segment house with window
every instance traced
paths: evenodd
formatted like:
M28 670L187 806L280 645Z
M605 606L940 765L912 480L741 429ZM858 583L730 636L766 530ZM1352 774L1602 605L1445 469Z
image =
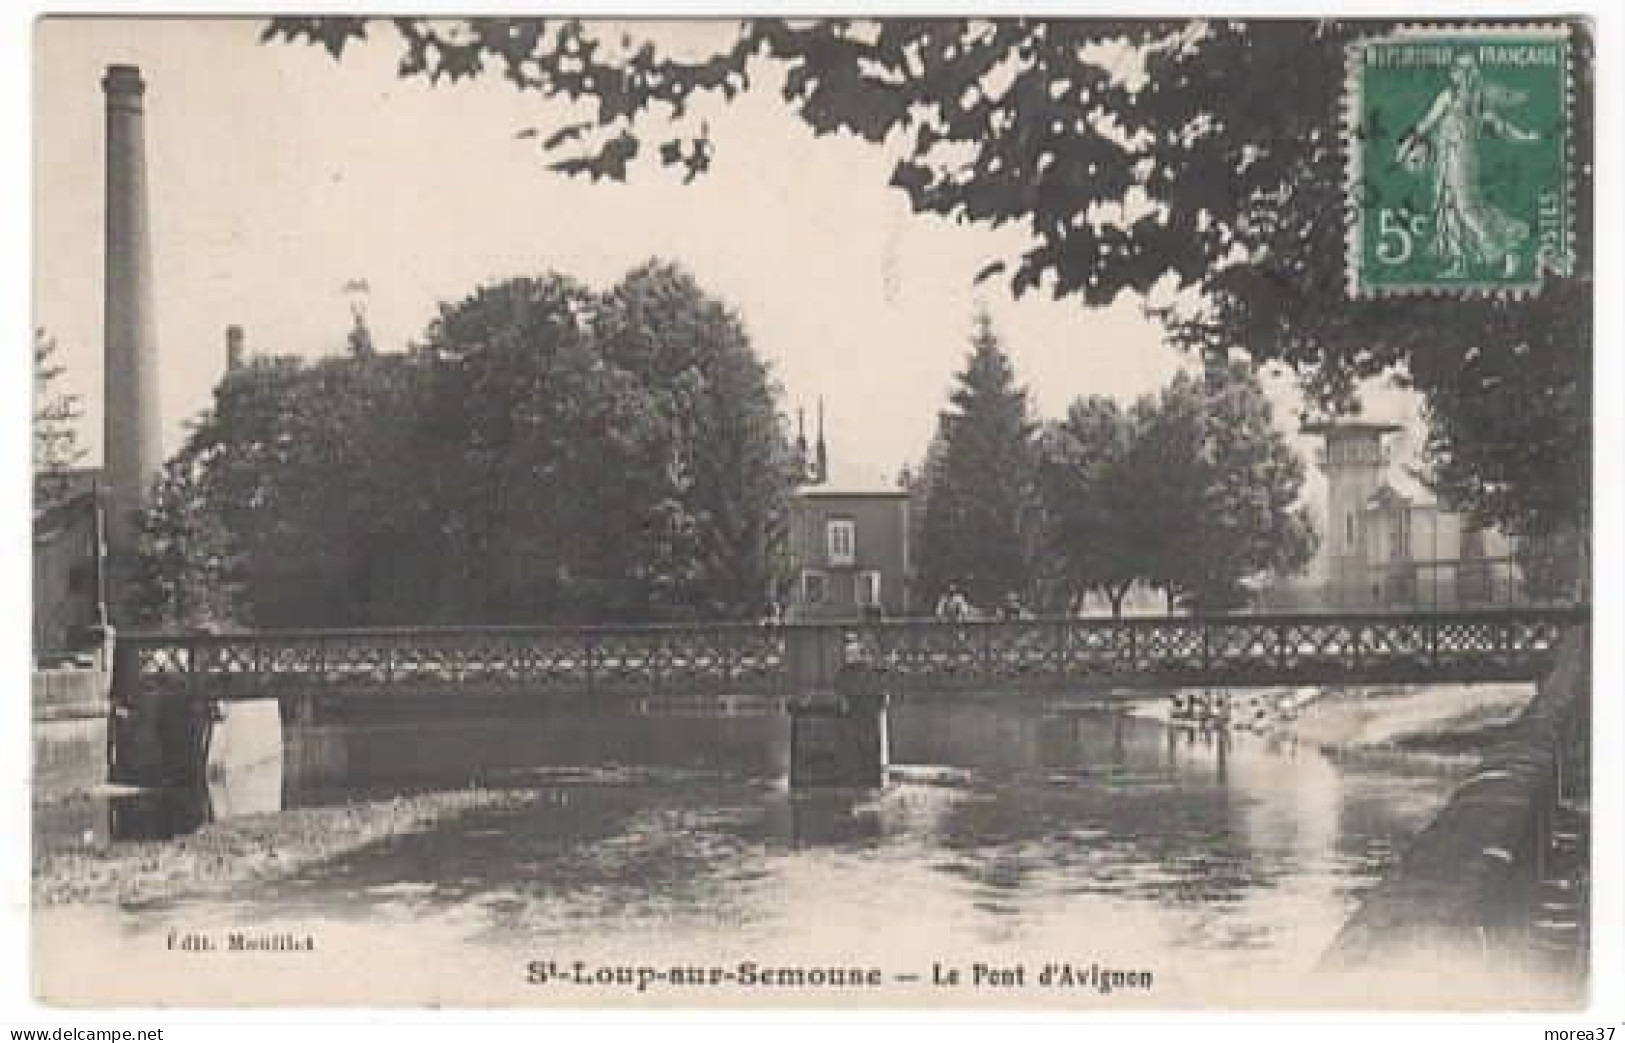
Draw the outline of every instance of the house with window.
M1375 607L1479 606L1517 601L1521 595L1521 577L1514 558L1512 541L1498 530L1475 527L1462 515L1441 509L1433 492L1400 470L1390 474L1364 504L1362 524L1368 568L1363 599Z
M824 437L821 402L816 450L813 454L799 453L808 460L803 483L791 495L789 536L792 576L788 599L788 619L797 622L833 621L905 616L910 613L909 494L904 487L858 476L850 467L832 475ZM805 447L805 439L798 434L797 448Z
M1273 607L1286 607L1282 594L1297 593L1301 602L1290 607L1413 609L1482 605L1518 601L1523 593L1512 540L1500 531L1474 526L1467 517L1442 508L1433 492L1405 468L1394 466L1385 439L1401 430L1397 425L1348 419L1307 424L1302 430L1325 439L1318 462L1328 481L1320 544L1307 581L1296 590L1278 589Z
M905 489L870 486L825 484L803 486L793 493L790 508L790 539L794 581L789 600L789 618L793 621L825 621L904 616L910 613L909 585L908 495Z

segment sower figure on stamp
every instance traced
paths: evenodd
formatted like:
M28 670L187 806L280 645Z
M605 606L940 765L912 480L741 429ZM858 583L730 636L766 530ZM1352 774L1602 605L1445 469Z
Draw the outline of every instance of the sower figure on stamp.
M1469 264L1501 267L1506 278L1516 275L1520 248L1531 232L1528 223L1503 212L1486 199L1479 181L1479 139L1486 133L1517 141L1539 141L1539 134L1519 127L1497 112L1497 108L1522 103L1524 94L1484 80L1474 56L1460 53L1451 67L1449 85L1438 94L1419 123L1403 137L1396 150L1396 159L1411 170L1433 168L1433 251L1447 266L1439 275L1444 278L1465 278Z

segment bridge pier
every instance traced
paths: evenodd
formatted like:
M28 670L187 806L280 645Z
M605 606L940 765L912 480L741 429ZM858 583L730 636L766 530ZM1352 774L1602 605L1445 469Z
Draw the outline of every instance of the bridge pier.
M350 776L350 741L354 733L366 727L333 720L331 713L324 713L318 692L306 689L281 692L277 699L281 729L282 773L285 805L291 802L287 798L302 786L310 785L318 787L340 785ZM436 730L443 726L436 722Z
M888 701L881 674L866 659L863 648L852 638L840 642L828 628L792 628L787 632L785 649L792 694L786 703L790 721L790 785L792 789L835 787L846 788L877 788L884 785L889 758Z
M109 778L112 783L147 788L192 788L205 786L208 754L216 713L212 702L191 692L144 688L140 682L137 649L127 645L115 645L111 691L111 717L108 730Z
M134 704L115 704L109 734L110 756L110 782L146 788L204 786L208 754L215 718L214 709L210 703L176 696L154 695L137 700Z

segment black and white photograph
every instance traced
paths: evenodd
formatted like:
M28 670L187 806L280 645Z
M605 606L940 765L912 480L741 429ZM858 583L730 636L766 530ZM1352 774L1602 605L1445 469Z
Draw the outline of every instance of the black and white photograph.
M1134 16L628 18L388 14L46 15L32 25L32 346L31 611L28 796L29 977L48 1007L937 1008L1043 1011L1583 1011L1597 999L1593 865L1593 611L1595 24L1586 17L1457 18Z

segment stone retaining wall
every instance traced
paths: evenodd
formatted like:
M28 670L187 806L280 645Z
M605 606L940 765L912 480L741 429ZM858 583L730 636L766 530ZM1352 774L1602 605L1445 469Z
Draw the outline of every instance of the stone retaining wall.
M59 668L33 671L31 678L31 688L33 715L35 720L56 719L106 715L108 698L108 676L103 670L89 668Z
M1326 970L1350 969L1392 957L1431 952L1471 952L1493 957L1517 947L1549 855L1549 821L1566 773L1584 771L1589 744L1582 739L1590 711L1589 643L1586 628L1575 627L1564 636L1555 668L1502 742L1487 752L1479 769L1460 786L1430 826L1411 845L1397 868L1371 891L1337 937L1322 963Z
M36 806L91 791L107 782L107 725L109 713L107 674L99 669L68 668L33 671L31 682L32 708L32 757L31 796Z

